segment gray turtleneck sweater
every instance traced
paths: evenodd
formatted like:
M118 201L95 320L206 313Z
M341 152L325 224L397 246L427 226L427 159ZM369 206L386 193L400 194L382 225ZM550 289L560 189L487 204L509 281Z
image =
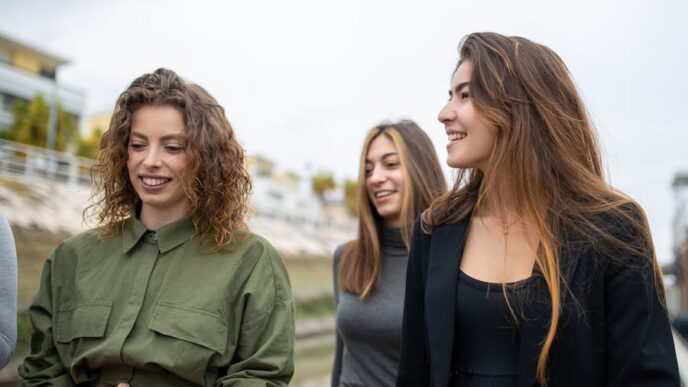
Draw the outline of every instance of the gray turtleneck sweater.
M334 255L334 288L336 307L336 349L331 381L332 387L354 387L371 386L382 387L395 385L400 352L405 287L408 252L402 240L399 229L385 229L382 236L382 247L383 257L381 274L374 289L366 299L362 300L357 296L340 289L337 279L337 269L344 245L338 247Z

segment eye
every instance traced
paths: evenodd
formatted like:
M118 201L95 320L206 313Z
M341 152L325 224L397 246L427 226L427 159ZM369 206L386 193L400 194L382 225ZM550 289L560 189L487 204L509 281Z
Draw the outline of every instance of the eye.
M183 151L184 149L184 147L180 145L167 145L164 147L167 152L172 153L179 153Z
M366 168L365 171L365 177L368 177L372 175L373 169L371 168Z
M393 169L399 166L399 163L396 161L390 161L385 164L387 168L392 169Z
M470 98L470 93L466 91L460 94L461 99L463 100L469 98Z
M142 150L145 146L145 144L144 143L136 142L131 142L129 145L130 148L136 151L138 150Z

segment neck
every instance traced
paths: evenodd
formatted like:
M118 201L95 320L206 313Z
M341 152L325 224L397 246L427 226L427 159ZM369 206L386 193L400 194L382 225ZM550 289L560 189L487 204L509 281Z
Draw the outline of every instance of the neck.
M144 204L141 209L139 219L146 228L154 231L166 225L174 222L186 216L189 212L189 208L187 206L172 209L168 208L161 210Z
M475 215L482 217L502 217L506 219L522 217L522 211L519 210L513 195L510 192L510 190L502 188L493 191L488 194L484 195L478 207L476 207Z

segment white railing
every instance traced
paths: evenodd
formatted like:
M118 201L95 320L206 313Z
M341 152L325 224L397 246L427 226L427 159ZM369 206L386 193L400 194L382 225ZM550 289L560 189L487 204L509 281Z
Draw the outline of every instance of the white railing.
M0 139L0 171L27 177L34 177L57 181L66 182L72 185L87 185L91 184L90 168L95 162L94 160L56 151Z

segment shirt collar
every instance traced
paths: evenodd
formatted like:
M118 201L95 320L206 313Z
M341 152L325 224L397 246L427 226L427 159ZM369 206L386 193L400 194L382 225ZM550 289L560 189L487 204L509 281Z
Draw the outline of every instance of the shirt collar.
M197 234L197 232L189 216L183 218L160 228L156 231L151 231L139 220L135 210L127 221L126 219L122 235L123 245L123 253L128 253L133 247L137 245L143 236L150 232L155 232L157 235L157 243L161 254L171 250L187 241Z

